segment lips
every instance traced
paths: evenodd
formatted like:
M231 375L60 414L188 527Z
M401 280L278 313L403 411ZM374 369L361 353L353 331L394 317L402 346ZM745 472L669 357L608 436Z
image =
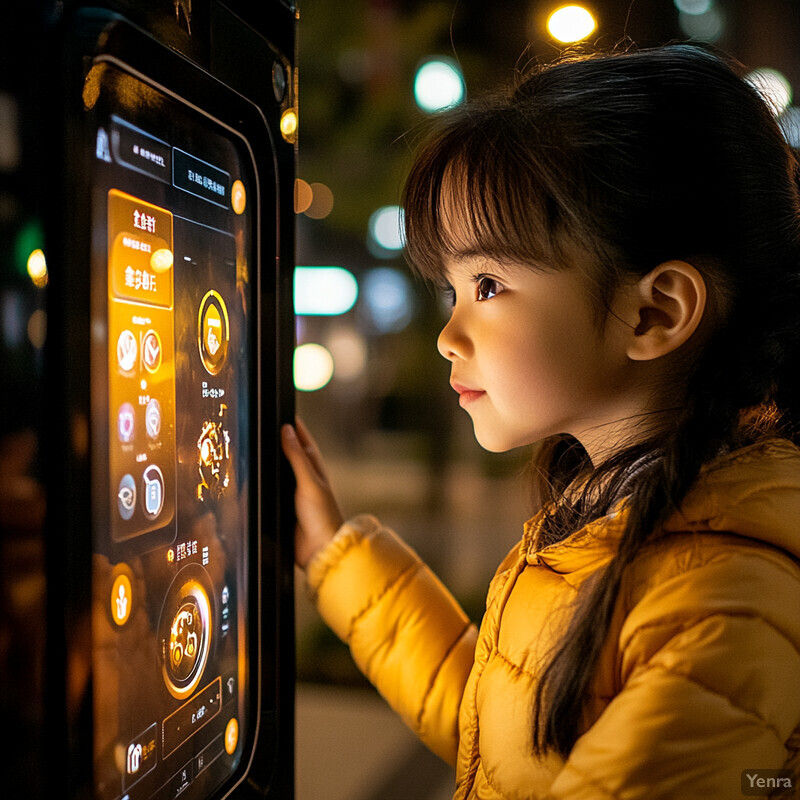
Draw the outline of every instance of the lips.
M475 389L459 384L455 382L451 382L451 386L459 395L459 404L463 407L473 402L486 394L484 390Z

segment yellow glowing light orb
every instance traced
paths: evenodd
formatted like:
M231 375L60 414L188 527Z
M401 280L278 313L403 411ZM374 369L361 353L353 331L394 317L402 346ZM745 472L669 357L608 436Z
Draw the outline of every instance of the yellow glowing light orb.
M167 248L160 248L152 253L150 261L151 268L157 273L164 273L170 269L173 265L174 257L172 251Z
M570 43L579 41L590 35L596 29L596 21L590 12L581 6L575 5L568 5L560 8L553 12L547 22L547 28L551 36L561 42Z
M310 392L321 389L331 380L334 370L334 364L333 359L329 351L321 345L313 343L307 343L296 348L294 355L294 382L297 390Z
M281 115L280 125L281 133L286 141L293 142L297 133L298 123L297 113L293 108L289 108Z
M44 252L40 249L35 249L30 254L27 261L27 270L30 277L36 287L42 288L48 283L48 272Z

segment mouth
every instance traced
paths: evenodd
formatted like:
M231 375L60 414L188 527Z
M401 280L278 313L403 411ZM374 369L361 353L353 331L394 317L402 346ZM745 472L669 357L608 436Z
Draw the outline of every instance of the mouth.
M451 382L451 386L459 395L459 404L461 407L465 407L486 394L484 390L470 388L454 382Z

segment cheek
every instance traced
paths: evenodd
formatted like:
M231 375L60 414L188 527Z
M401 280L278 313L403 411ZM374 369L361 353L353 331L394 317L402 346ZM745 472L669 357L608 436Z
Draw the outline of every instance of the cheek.
M517 355L509 367L517 391L533 392L541 399L549 399L554 402L578 400L577 393L584 397L605 382L606 368L606 354L601 342L594 331L586 326L568 324L566 320L549 317L540 325L531 328L514 344Z

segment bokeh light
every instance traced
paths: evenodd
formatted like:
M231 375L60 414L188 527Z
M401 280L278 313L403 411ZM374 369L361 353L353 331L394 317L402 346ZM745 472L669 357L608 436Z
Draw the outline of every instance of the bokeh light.
M404 245L404 217L402 208L396 205L382 206L371 215L368 225L369 240L381 249L374 252L378 255L384 255L392 258Z
M48 271L45 256L43 250L39 249L34 249L27 258L27 270L28 274L36 287L41 288L46 286L48 282Z
M679 12L679 25L682 31L691 39L709 42L715 42L721 37L724 29L724 17L717 7L711 5L704 13L695 13Z
M580 41L590 35L596 29L596 21L590 12L584 7L577 5L568 5L555 10L547 20L547 29L551 36L562 43L571 43Z
M788 144L793 148L800 149L800 108L795 106L790 106L781 115L778 120L779 125Z
M32 313L28 320L27 329L28 337L31 343L36 349L40 349L44 347L46 339L47 323L47 316L45 310L39 309Z
M713 0L673 0L674 4L678 11L686 14L694 16L705 14L710 10L713 4Z
M302 179L296 178L294 188L294 207L295 213L299 214L305 212L310 206L313 199L313 191L309 183Z
M745 78L758 90L769 106L775 116L779 115L790 105L792 98L792 88L787 78L780 71L770 68L758 68L748 73Z
M334 369L334 362L331 353L322 345L314 343L307 343L295 348L293 370L295 388L300 391L311 392L319 390L329 383L333 375Z
M328 216L332 212L334 205L334 196L332 190L326 185L320 182L310 183L310 188L312 195L311 201L306 209L304 213L309 217L313 219L322 219Z
M358 284L354 275L344 268L332 266L301 266L294 269L294 310L297 315L337 315L345 313L355 304L358 296Z
M425 112L432 113L458 105L463 102L466 93L464 79L459 66L451 59L444 57L438 57L427 61L418 68L414 83L414 96L419 107Z
M379 333L398 332L407 326L413 315L413 299L411 286L405 274L396 269L383 267L370 270L363 279L363 297L372 324Z
M326 340L326 345L332 356L335 364L336 381L352 381L362 376L366 370L368 351L365 337L351 327L341 327L334 330Z

